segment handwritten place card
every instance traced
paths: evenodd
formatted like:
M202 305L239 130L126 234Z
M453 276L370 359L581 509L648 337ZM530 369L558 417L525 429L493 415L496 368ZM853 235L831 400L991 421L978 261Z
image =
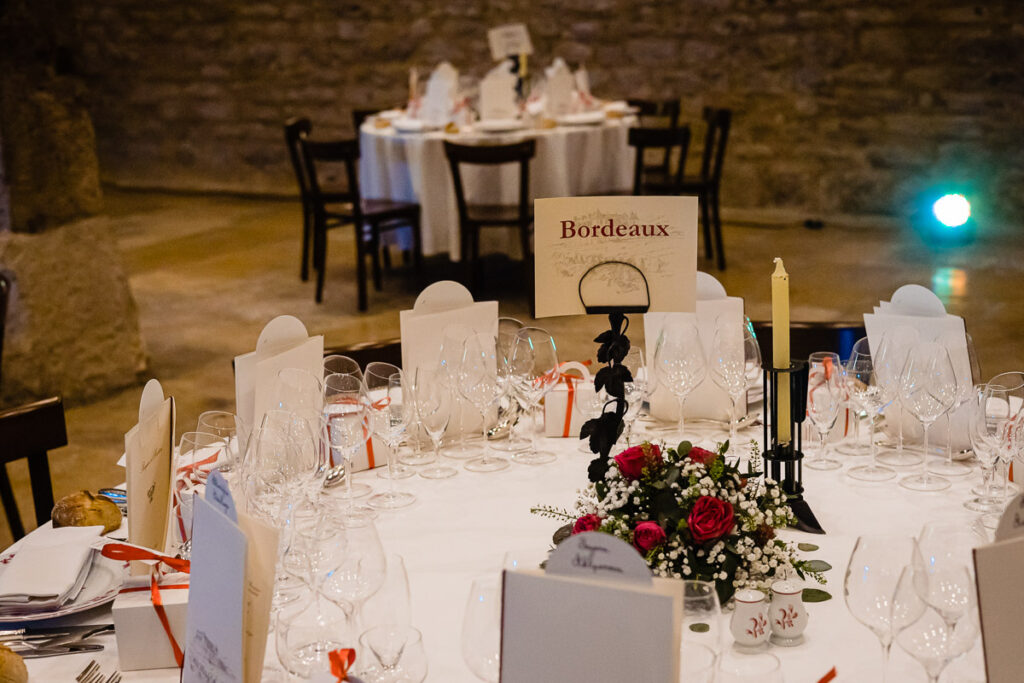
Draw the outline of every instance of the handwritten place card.
M1024 601L1024 584L1020 580L1020 571L1024 564L1024 493L1013 499L1001 519L996 532L996 542L973 550L978 596L978 604L987 677L988 683L1018 683L1021 679L1021 673L1024 669L1024 631L1020 627L1019 605Z
M503 574L502 630L500 683L535 683L542 680L564 683L618 683L642 679L654 683L676 683L679 679L679 657L683 583L674 579L654 578L635 550L617 538L598 532L585 532L562 542L549 558L547 573L537 570L507 571Z
M536 317L585 314L586 306L642 306L648 303L650 312L694 312L697 254L697 199L693 197L644 197L586 197L539 199L535 203L535 271ZM629 265L608 264L613 261Z
M164 396L160 383L152 378L144 388L139 407L139 422L125 434L126 492L130 521L128 542L161 552L167 552L171 541L172 481L172 463L176 414L174 398ZM132 562L131 573L135 575L149 574L149 566L139 562Z
M534 53L528 29L524 23L512 23L493 28L488 31L488 41L492 57L496 61L515 55Z

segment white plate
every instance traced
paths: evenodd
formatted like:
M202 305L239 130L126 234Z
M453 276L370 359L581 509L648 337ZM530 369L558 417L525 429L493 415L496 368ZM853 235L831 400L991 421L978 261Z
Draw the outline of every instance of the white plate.
M405 112L401 110L395 109L390 110L386 110L379 112L376 116L381 119L387 121L392 121L403 118L405 116Z
M400 133L420 133L440 129L441 126L432 125L420 120L404 118L398 118L391 122L394 129Z
M492 119L488 120L483 120L479 121L474 124L474 129L480 132L491 133L511 132L521 130L525 127L524 121L517 119Z
M97 550L93 556L91 568L82 589L76 598L57 608L46 610L29 611L23 606L8 606L0 607L0 623L24 623L56 618L78 613L113 601L121 588L127 566L125 562L105 558ZM0 555L0 574L16 553L16 549Z
M631 106L625 101L617 101L604 104L604 111L621 114L637 114L640 110L636 107Z
M556 118L556 122L560 125L571 126L575 126L596 125L604 122L606 118L605 111L595 111L591 112L586 112L561 116Z

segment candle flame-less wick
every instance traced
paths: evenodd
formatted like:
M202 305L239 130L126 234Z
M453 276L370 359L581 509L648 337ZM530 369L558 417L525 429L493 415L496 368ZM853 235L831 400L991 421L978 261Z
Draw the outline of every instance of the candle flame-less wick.
M773 273L773 277L788 277L788 273L785 269L782 259L779 257L775 257L774 262L776 265L775 271Z

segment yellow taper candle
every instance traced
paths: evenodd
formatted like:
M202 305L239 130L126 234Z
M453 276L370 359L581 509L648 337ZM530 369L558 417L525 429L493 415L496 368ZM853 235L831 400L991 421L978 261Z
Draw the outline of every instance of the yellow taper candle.
M773 365L775 369L788 369L790 365L790 317L789 294L789 278L781 258L774 258L776 267L772 277L772 343ZM782 444L791 442L790 387L788 374L781 374L778 381L777 394L778 402L776 431L778 442Z

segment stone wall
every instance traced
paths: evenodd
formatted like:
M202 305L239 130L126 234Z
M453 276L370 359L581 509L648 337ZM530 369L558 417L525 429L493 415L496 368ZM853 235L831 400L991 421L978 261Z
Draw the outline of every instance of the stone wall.
M484 30L507 21L526 20L537 51L534 67L560 54L572 64L586 63L598 96L680 97L700 139L699 113L703 105L729 106L736 112L726 165L723 201L727 207L764 210L790 209L808 216L879 215L905 216L920 190L948 180L977 184L982 202L1008 225L1024 215L1024 59L1024 1L959 2L952 0L522 0L206 0L107 0L79 5L76 16L79 39L73 65L88 81L104 179L125 185L288 193L294 189L282 141L281 124L289 115L308 114L320 135L350 134L349 109L400 103L405 98L408 67L427 69L443 59L479 76L490 63Z

